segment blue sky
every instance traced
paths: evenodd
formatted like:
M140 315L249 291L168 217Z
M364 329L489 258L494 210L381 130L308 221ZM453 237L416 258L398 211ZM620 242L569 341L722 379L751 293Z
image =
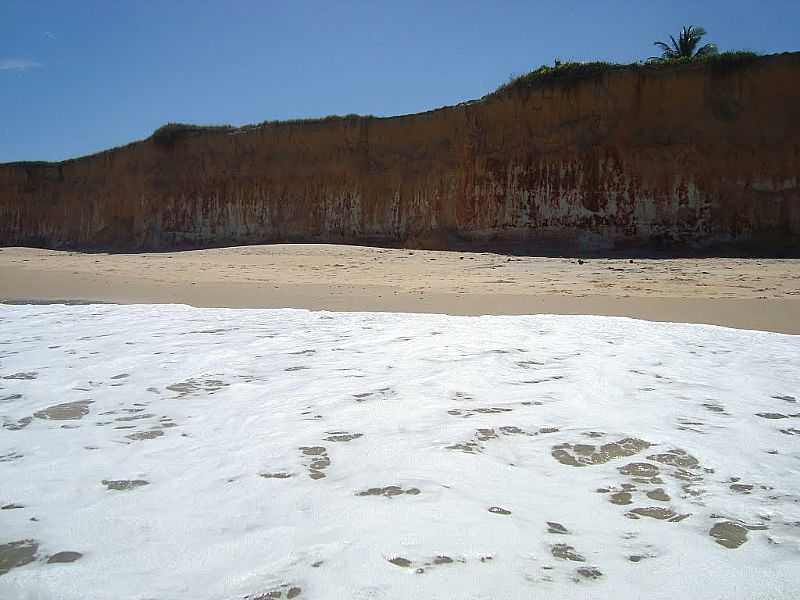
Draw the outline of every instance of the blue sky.
M800 5L797 0L615 1L439 1L236 1L220 2L168 0L52 2L29 0L0 0L0 162L19 160L63 160L143 138L168 121L243 124L266 120L351 113L390 115L415 112L482 96L513 75L523 73L555 58L631 62L656 54L652 42L678 30L682 24L700 24L709 31L709 38L723 49L750 49L766 53L800 50Z

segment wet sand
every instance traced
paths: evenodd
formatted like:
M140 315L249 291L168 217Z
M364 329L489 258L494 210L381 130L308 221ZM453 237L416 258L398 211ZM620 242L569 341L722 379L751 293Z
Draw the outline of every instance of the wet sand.
M800 334L800 260L711 258L682 259L581 259L506 256L498 254L389 249L330 245L267 245L180 252L133 254L90 254L23 248L0 248L0 302L47 302L182 303L200 307L293 308L340 311L428 312L461 315L498 314L586 314L635 317L651 320L714 324L732 327Z

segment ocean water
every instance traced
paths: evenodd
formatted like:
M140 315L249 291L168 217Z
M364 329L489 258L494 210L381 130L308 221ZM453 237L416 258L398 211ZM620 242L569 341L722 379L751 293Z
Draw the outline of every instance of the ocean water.
M46 599L465 598L791 598L800 596L800 336L603 317L556 316L454 317L439 315L212 309L177 306L0 306L0 599Z

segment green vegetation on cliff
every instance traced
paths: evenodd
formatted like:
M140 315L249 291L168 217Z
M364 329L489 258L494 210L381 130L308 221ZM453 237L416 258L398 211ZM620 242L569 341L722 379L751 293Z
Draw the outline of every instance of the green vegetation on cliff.
M700 42L707 32L704 28L696 26L684 26L676 40L674 36L670 36L671 44L658 41L654 44L662 50L661 57L652 57L645 61L625 64L600 61L582 62L561 62L556 60L554 66L543 65L525 74L511 78L508 82L498 87L490 96L502 95L521 90L535 88L555 82L580 81L618 70L650 70L667 69L690 64L708 64L714 69L730 69L750 62L761 55L751 51L730 51L719 53L716 45L710 43L700 46Z
M644 71L663 70L691 64L706 64L714 68L734 68L759 58L759 54L749 51L732 51L715 54L707 54L698 56L651 60L629 64L613 63L600 61L590 62L572 62L558 63L554 66L543 65L525 74L514 77L497 88L490 96L508 94L516 91L535 88L556 82L579 81L621 70L640 70Z
M207 125L203 126L183 123L168 123L155 130L151 137L158 144L168 146L173 144L179 139L193 135L216 131L223 132L235 130L235 127L229 124L223 125Z
M316 118L303 118L283 120L268 120L260 123L244 125L240 127L236 127L229 124L221 125L200 125L184 123L168 123L155 130L151 137L157 144L164 146L170 146L180 139L195 135L209 133L230 133L236 131L246 131L253 130L268 126L303 124L326 123L340 121L354 121L365 119L376 118L372 115L360 115L352 113L345 115L332 115Z

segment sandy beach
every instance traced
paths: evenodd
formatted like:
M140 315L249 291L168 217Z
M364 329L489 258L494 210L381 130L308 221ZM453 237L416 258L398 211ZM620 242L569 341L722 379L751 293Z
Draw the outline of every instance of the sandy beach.
M503 314L585 314L632 317L660 321L714 324L732 327L800 334L800 260L711 258L685 259L589 259L522 257L496 254L411 250L329 245L266 245L179 252L131 254L80 253L24 248L0 248L0 302L44 302L181 303L201 307L296 308L338 311L378 311L444 313L458 315Z

